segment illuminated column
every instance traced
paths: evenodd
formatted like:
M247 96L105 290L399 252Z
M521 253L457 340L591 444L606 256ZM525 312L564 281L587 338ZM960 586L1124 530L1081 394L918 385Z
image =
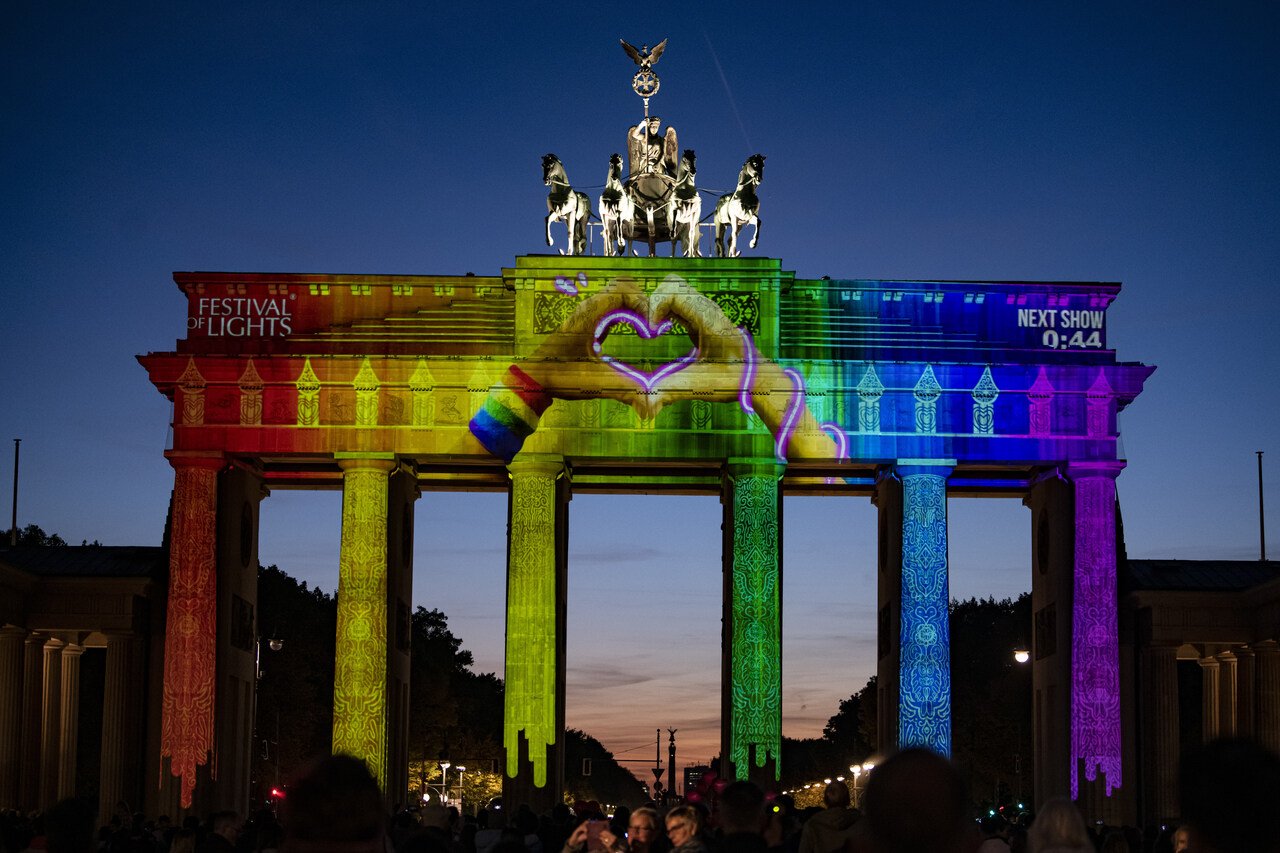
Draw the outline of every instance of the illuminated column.
M784 468L773 460L729 460L724 497L724 601L722 669L722 753L732 765L723 772L740 780L758 776L760 782L775 782L780 776L782 661L781 509L778 482ZM764 768L763 772L752 772L752 768Z
M1220 708L1219 692L1220 688L1220 663L1214 656L1199 659L1202 677L1202 739L1206 744L1219 736L1220 724L1219 716Z
M349 754L364 760L385 793L386 787L387 553L387 516L389 473L396 467L393 455L380 453L356 454L338 454L338 460L343 473L343 498L334 685L333 752Z
M1231 651L1224 651L1216 656L1219 663L1219 737L1234 737L1237 733L1236 723L1237 701L1237 658Z
M60 756L57 789L57 800L73 796L76 792L76 781L80 668L80 660L85 648L77 644L69 643L61 651L61 715L59 735L59 752Z
M110 815L119 801L128 799L125 789L125 774L126 756L135 749L129 742L130 720L131 663L133 640L128 635L108 634L107 639L99 781L99 815Z
M1067 473L1075 489L1075 565L1072 602L1070 783L1072 799L1078 798L1082 761L1084 778L1092 783L1100 770L1105 774L1105 793L1108 797L1122 783L1122 772L1115 508L1115 479L1124 463L1113 461L1068 464Z
M21 810L28 811L38 808L40 797L40 763L42 736L43 644L48 639L44 635L33 633L28 635L24 643L23 678L22 732L20 750L19 801Z
M0 627L0 698L0 732L0 809L15 808L18 804L18 781L19 777L22 711L22 694L23 642L27 633L25 629L13 626Z
M914 462L897 466L903 493L902 547L902 578L899 668L898 743L900 747L925 747L948 757L951 751L951 730L947 519L946 510L946 476L950 471L949 463Z
M1242 737L1256 737L1255 720L1257 700L1255 654L1252 648L1246 647L1235 648L1237 675L1236 734Z
M1257 667L1258 718L1256 728L1258 741L1265 747L1275 752L1280 752L1280 647L1275 640L1267 640L1254 645Z
M506 766L503 793L505 802L530 805L535 811L558 803L563 780L563 750L560 736L564 720L564 677L568 483L562 457L552 455L522 454L509 464L511 482L508 557L505 671L504 735Z
M1154 822L1179 813L1177 778L1179 750L1179 716L1177 662L1177 646L1153 646L1145 650L1143 681L1143 698L1142 725L1144 731L1149 775L1147 817Z
M60 733L62 713L61 692L61 671L63 640L51 638L44 643L44 656L42 702L42 716L40 750L40 788L39 799L41 809L46 810L58 801L58 777L60 765Z
M214 746L217 602L216 563L217 475L224 462L220 454L188 455L171 452L167 455L176 472L173 496L165 645L161 730L161 761L168 756L170 774L180 778L180 804L190 809L198 768L208 763Z
M876 752L885 754L897 748L899 689L900 630L901 626L903 497L901 480L893 469L888 467L879 469L872 501L877 509L877 682L876 698L877 741L873 746Z

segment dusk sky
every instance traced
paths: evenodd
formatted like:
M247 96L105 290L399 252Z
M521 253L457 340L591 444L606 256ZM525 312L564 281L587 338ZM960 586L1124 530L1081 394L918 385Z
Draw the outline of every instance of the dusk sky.
M748 154L767 154L758 249L801 277L1123 282L1109 316L1108 340L1120 359L1159 367L1120 422L1126 469L1117 482L1130 557L1256 559L1259 554L1256 450L1264 450L1273 551L1280 554L1280 340L1274 326L1280 316L1280 7L1273 3L661 4L180 3L11 3L0 39L3 89L0 357L0 483L9 494L13 438L22 438L19 525L35 523L75 543L159 545L174 475L164 456L171 410L133 356L172 348L184 331L186 302L170 277L177 270L496 275L519 255L543 252L541 155L556 152L574 185L597 189L642 109L619 38L638 45L670 38L651 110L678 129L681 147L697 149L700 186L727 190ZM714 497L582 496L571 502L568 722L632 757L651 756L654 728L679 727L680 764L713 756L719 732L720 508ZM789 498L785 507L784 733L811 737L875 668L874 509L866 498ZM503 671L505 496L426 493L417 505L414 603L443 610L482 671ZM950 501L951 596L1014 596L1030 588L1030 514L1017 500ZM277 491L263 503L260 559L330 591L336 588L341 494Z

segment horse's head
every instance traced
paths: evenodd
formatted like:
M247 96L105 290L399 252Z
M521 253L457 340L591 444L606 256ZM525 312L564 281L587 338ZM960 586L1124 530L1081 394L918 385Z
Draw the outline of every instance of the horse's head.
M543 176L544 184L550 185L552 174L560 164L558 157L552 153L547 153L542 158Z
M744 171L747 171L757 182L762 181L765 156L758 153L750 156L744 165Z
M696 154L694 149L685 149L682 158L682 169L686 169L690 175L696 174Z
M621 155L617 153L613 153L609 160L610 167L609 172L610 177L620 177L622 168L622 160Z

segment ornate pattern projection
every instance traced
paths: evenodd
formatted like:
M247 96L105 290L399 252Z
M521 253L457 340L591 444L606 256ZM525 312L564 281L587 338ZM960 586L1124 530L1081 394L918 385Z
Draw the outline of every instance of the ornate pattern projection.
M547 748L557 741L556 691L557 675L556 598L556 479L562 468L560 463L542 462L512 463L512 506L508 576L505 675L504 745L507 759L507 775L513 779L519 774L520 736L523 731L536 788L545 786L547 781Z
M198 766L205 764L214 748L214 711L216 644L216 560L217 470L222 461L206 458L197 462L175 461L175 481L162 698L161 755L169 757L171 774L180 777L180 804L190 809Z
M1121 735L1115 522L1115 480L1119 465L1111 462L1104 470L1086 470L1083 476L1070 470L1075 487L1076 526L1072 650L1072 677L1070 786L1072 798L1078 798L1079 766L1083 760L1085 779L1095 781L1099 768L1106 775L1106 795L1121 785Z
M393 463L383 459L343 459L343 497L334 681L333 751L345 753L364 759L384 790L386 782L385 689L387 645L387 531L388 475Z
M711 292L704 294L720 307L733 326L746 329L753 334L758 334L760 329L760 296L756 293ZM547 334L559 330L581 301L582 296L573 296L556 293L537 293L534 302L534 333ZM609 334L626 335L636 335L635 329L620 325L613 328ZM671 332L681 335L687 334L687 329L678 321L673 323Z
M733 522L731 691L730 756L739 779L747 779L752 745L756 747L755 765L763 767L772 755L778 775L781 768L781 605L778 533L777 478L773 475L750 474L733 478Z
M1036 379L1027 392L1029 403L1029 433L1033 436L1049 436L1052 430L1051 414L1052 400L1055 389L1049 380L1043 366L1038 371Z
M319 398L321 385L308 359L306 359L301 373L295 383L297 394L297 426L319 426Z
M975 435L992 435L994 431L994 403L999 394L999 388L995 385L989 365L984 370L979 381L972 391L973 405L973 431Z
M1114 398L1114 391L1107 379L1104 371L1099 371L1098 377L1087 393L1086 434L1092 438L1103 438L1110 435L1110 419L1112 403Z
M915 430L919 433L932 434L937 432L937 403L942 391L941 387L936 378L931 365L926 365L923 373L913 389L915 401Z
M356 409L355 413L357 426L374 426L378 425L379 403L379 381L371 366L367 356L363 361L352 384L355 390L356 398Z
M187 425L198 425L204 423L206 382L196 366L193 358L189 358L187 366L178 379L178 385L182 393L182 424Z
M947 539L945 476L937 472L918 473L910 469L902 469L904 510L903 515L899 725L898 740L899 747L927 747L947 757L951 753L950 668L948 614Z
M249 359L243 372L238 381L238 385L240 392L240 406L239 421L241 426L259 426L262 422L264 381L258 373L252 359Z
M868 365L867 371L859 382L856 388L858 396L858 410L857 429L862 432L875 434L880 432L881 427L880 412L880 401L885 389L878 377L874 365Z
M416 363L415 368L409 379L409 385L412 395L411 424L415 427L423 427L432 426L434 422L434 396L432 392L435 386L435 381L424 358L419 357Z

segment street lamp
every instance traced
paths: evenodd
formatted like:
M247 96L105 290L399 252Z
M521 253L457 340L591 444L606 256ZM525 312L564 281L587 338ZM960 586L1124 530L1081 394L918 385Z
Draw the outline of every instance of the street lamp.
M446 761L442 761L440 765L442 774L441 793L441 804L444 805L447 801L447 770L452 766L450 762Z
M1030 659L1030 651L1024 648L1016 648L1013 652L1013 659L1019 664L1026 664Z
M463 801L463 774L465 773L466 767L458 764L457 769L459 775L458 780L458 793L459 791L458 804L459 810L461 813Z

